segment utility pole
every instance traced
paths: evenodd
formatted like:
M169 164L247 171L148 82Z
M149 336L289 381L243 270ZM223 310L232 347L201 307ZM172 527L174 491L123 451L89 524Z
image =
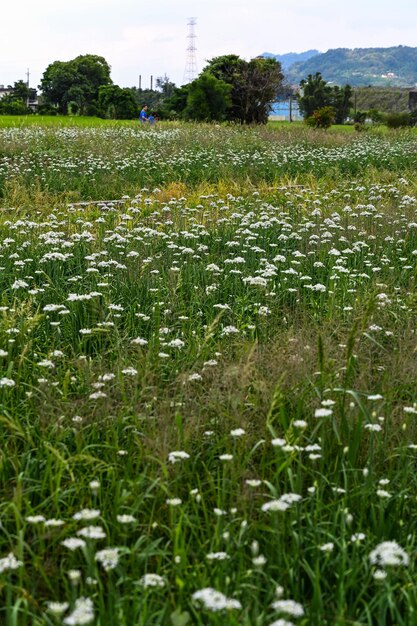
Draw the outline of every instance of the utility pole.
M139 90L141 90L142 77L143 76L139 75Z
M30 75L29 68L27 68L26 77L27 79L26 84L28 89L27 96L26 105L28 109L29 107L29 102L30 98L29 93L29 81Z
M187 37L189 41L187 48L186 64L184 74L184 84L192 82L196 78L197 74L196 48L195 44L196 36L195 30L196 22L196 17L192 17L188 19L188 33Z

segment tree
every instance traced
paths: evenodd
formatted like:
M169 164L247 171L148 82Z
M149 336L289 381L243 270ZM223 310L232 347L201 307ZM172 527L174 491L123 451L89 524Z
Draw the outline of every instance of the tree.
M136 102L135 96L132 90L128 88L121 88L116 85L103 85L99 87L98 104L99 111L104 117L114 119L134 119L138 114L138 106Z
M305 119L310 118L314 112L325 107L332 107L334 110L335 121L340 124L344 122L348 116L351 105L352 89L348 84L343 87L336 86L332 87L324 80L318 71L315 75L310 74L307 79L302 80L300 84L301 93L298 97L300 111Z
M282 85L283 76L280 63L272 58L257 57L248 62L236 55L232 54L213 58L202 72L212 75L231 86L231 104L227 112L227 119L243 123L266 123L270 109Z
M337 124L343 124L349 115L349 112L352 105L352 89L350 85L345 85L344 87L334 86L331 93L331 102L330 106L332 106L334 110L335 114L334 122Z
M172 96L176 87L175 83L170 81L169 77L165 74L164 76L157 77L155 82L156 88L161 94L163 100Z
M40 87L45 105L57 107L60 113L67 114L69 103L74 103L81 114L88 113L88 109L94 109L97 102L99 86L112 84L110 76L110 67L103 57L95 55L88 54L79 56L68 62L55 61L47 67L42 77Z
M331 88L322 77L320 73L318 72L313 75L309 74L307 79L303 79L300 84L302 95L298 96L299 108L301 113L305 119L311 117L314 112L319 109L330 104L331 94Z
M230 106L231 102L230 96L231 86L211 75L207 73L203 73L200 77L193 81L189 86L186 106L184 110L184 119L200 121L221 121L225 119L227 111Z
M15 82L14 84L12 96L14 100L17 100L22 102L26 105L30 94L30 90L26 83L22 80Z
M162 110L166 117L173 118L177 118L181 117L187 105L187 100L189 92L190 84L186 84L178 88L175 88L171 96L165 100L164 99Z

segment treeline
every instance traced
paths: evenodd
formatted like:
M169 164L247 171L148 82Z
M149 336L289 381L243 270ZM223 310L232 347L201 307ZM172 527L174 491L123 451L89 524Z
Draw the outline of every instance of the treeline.
M149 110L155 110L160 118L205 121L232 121L242 123L266 123L270 108L270 103L274 101L282 86L283 78L280 64L274 59L255 58L247 62L236 55L219 56L211 60L196 79L188 84L178 88L165 76L156 79L156 90L142 90L135 88L122 88L112 83L109 66L104 58L93 55L85 55L68 62L57 61L48 66L42 78L40 86L42 95L38 113L94 115L108 118L129 119L137 117L140 107L147 103Z

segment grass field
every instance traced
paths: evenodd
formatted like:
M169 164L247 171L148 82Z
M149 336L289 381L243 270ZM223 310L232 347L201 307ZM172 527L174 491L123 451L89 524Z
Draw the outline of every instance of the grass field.
M137 125L60 119L11 123L0 118L0 607L0 623L17 626L93 624L97 626L200 625L229 626L416 625L417 485L416 299L417 255L417 138L414 132L384 133L316 132L299 125L278 124L260 128L168 124L145 130Z

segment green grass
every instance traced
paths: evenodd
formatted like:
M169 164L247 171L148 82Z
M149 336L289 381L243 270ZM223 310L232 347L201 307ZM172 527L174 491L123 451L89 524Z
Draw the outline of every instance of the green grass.
M185 125L163 126L150 133L131 125L108 124L95 128L28 128L0 131L3 179L0 250L0 622L12 626L90 623L99 626L164 625L269 626L281 618L300 625L411 625L416 623L416 474L417 414L415 343L417 253L415 158L417 144L414 133L361 136L341 132L317 133L302 126L254 129ZM61 617L52 613L51 601L68 603ZM284 599L299 603L299 616L291 614L298 606L275 604ZM83 618L75 603L86 597Z

